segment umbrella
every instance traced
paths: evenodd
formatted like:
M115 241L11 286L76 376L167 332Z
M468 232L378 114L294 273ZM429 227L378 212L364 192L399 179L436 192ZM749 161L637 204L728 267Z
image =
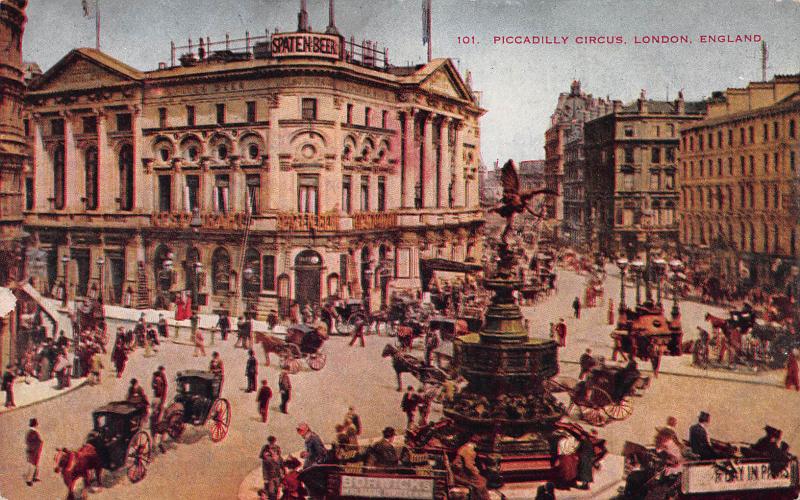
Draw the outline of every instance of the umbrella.
M5 316L14 310L16 305L16 298L10 289L4 287L0 287L0 316Z

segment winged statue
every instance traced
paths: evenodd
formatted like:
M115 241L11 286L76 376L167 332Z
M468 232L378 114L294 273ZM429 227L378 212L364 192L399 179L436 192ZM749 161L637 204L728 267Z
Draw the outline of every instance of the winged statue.
M513 220L515 215L527 211L535 217L541 217L542 213L535 213L529 204L534 197L540 195L546 195L557 196L557 193L548 189L537 189L520 192L520 183L516 166L513 160L509 159L504 165L501 170L501 181L503 188L503 197L498 205L489 209L489 212L494 212L506 219L506 225L501 237L501 240L508 245L507 239L513 228Z

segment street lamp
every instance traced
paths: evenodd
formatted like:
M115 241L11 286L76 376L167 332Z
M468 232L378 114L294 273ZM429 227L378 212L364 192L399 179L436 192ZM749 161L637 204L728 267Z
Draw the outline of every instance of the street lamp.
M625 278L626 270L629 264L629 260L623 257L616 260L616 264L620 271L620 302L619 309L621 313L624 310L625 306Z
M64 287L63 304L64 308L68 306L69 298L69 290L68 271L67 266L70 259L67 255L64 255L60 258L63 264L64 274Z
M645 266L644 262L639 259L635 259L630 265L633 272L635 276L636 282L636 305L638 306L641 300L640 289L642 275L644 270Z
M662 303L662 279L667 267L667 263L664 259L660 258L655 258L651 264L652 268L657 284L657 302L660 307Z
M96 263L98 267L98 276L99 286L98 299L100 303L104 303L104 298L103 291L104 291L103 284L104 286L103 279L103 267L105 263L105 259L102 255L96 259Z
M669 262L669 266L672 273L673 302L672 310L671 312L673 319L677 318L680 314L678 304L678 285L680 284L682 273L684 266L680 260L674 259Z

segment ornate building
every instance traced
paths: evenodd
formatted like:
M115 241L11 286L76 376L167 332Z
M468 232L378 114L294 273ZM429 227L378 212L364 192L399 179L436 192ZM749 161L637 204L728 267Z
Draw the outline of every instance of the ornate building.
M633 255L640 252L645 242L654 246L665 247L676 243L678 236L677 212L678 194L676 183L679 138L681 129L704 117L706 102L685 102L681 93L676 101L658 101L645 99L644 90L639 100L627 105L615 100L613 113L588 122L584 128L586 207L586 220L591 232L590 239L593 249L611 255L622 253Z
M711 95L707 120L693 124L682 131L680 148L681 160L681 224L680 237L689 252L697 258L698 266L705 266L737 285L740 279L747 284L772 284L781 288L791 273L797 275L798 237L800 210L800 187L798 180L800 152L800 75L776 76L772 81L751 83L745 88L731 88Z
M26 19L25 11L28 0L0 0L0 94L0 286L5 287L12 285L20 276L23 261L22 236L22 170L26 151L22 116L25 85L22 61L22 41ZM14 314L0 319L0 361L3 367L14 357L16 328Z
M582 129L584 124L588 121L611 112L613 107L609 99L595 98L590 94L585 94L581 89L581 82L576 80L571 83L570 93L561 93L558 98L557 106L551 117L551 125L545 134L545 183L547 188L558 193L559 197L546 197L545 206L548 218L562 220L564 216L564 206L563 189L565 156L564 151L567 140L567 135L575 128Z
M563 220L561 226L562 235L573 247L580 248L590 241L590 227L586 223L586 211L585 158L584 159L583 127L575 125L565 132L566 141L564 147L564 172L562 194L563 192Z
M449 59L436 59L424 65L401 67L389 65L387 54L370 41L359 45L328 29L325 33L312 32L301 22L297 32L219 42L201 38L196 46L172 47L172 62L144 73L93 49L74 49L38 80L27 98L35 180L26 214L27 228L50 258L45 282L51 289L66 278L71 296L103 293L105 300L138 306L163 305L170 295L199 283L198 296L202 311L226 309L241 313L243 301L262 313L276 307L285 312L291 301L318 302L328 296L370 296L373 306L386 301L393 290L418 290L420 258L480 259L482 214L479 204L478 179L481 107Z

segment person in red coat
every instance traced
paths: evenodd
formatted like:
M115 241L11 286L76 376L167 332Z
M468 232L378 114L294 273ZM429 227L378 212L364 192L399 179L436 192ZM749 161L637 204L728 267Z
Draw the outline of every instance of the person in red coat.
M798 364L798 350L794 348L787 359L786 370L785 385L786 389L790 389L794 387L796 391L800 391L800 367Z
M555 326L559 347L565 347L566 345L567 328L564 319L560 318L559 322Z
M614 309L613 300L609 298L608 307L608 324L613 326L614 322Z
M283 464L288 470L281 483L282 493L281 500L305 500L307 493L305 488L299 476L298 468L301 464L299 460L293 457L289 457Z
M39 481L38 472L38 467L43 447L43 441L38 431L38 422L36 418L29 419L29 429L26 435L26 458L28 465L28 471L26 474L26 484L31 487L34 482Z
M256 397L257 401L258 411L262 418L262 422L266 423L268 418L269 403L272 396L272 391L268 384L267 379L262 379L262 385L258 392Z

